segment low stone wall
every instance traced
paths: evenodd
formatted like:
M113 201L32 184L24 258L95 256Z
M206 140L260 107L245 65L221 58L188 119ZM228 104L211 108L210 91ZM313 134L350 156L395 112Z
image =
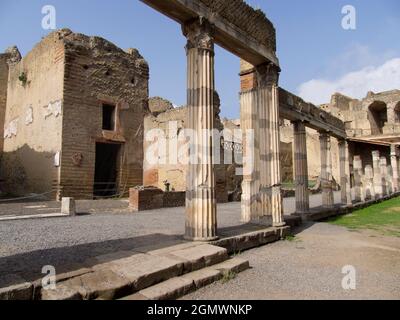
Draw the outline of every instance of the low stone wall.
M156 188L147 188L143 189L131 188L130 190L129 203L130 208L136 211L141 211L157 209L166 208L181 207L185 205L185 192L165 192L160 189Z

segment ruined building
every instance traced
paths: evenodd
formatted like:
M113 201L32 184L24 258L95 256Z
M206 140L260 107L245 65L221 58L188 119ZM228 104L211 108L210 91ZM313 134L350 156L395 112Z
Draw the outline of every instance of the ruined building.
M64 29L50 34L38 44L22 60L15 48L0 56L0 120L4 125L1 167L1 192L16 195L25 195L31 193L43 194L48 198L59 198L65 196L81 198L92 198L128 192L129 187L143 183L143 115L147 107L149 70L148 64L136 49L130 49L125 52L106 40L98 37L90 37Z

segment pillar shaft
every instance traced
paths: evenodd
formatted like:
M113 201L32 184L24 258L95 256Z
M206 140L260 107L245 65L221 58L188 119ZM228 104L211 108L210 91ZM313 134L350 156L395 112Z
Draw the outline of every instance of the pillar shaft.
M382 156L380 159L380 169L381 173L382 189L382 196L384 196L388 195L388 174L387 165L387 161L386 157Z
M299 121L293 122L294 132L294 165L295 187L296 209L296 213L303 215L308 213L310 208L309 205L308 175L307 147L306 134L306 128L303 122Z
M325 132L321 132L320 135L321 160L321 175L322 197L322 206L326 208L332 208L334 205L334 198L332 184L332 173L331 142L329 134Z
M393 192L398 192L399 190L399 177L398 164L398 160L396 147L397 146L393 145L391 147L391 159L392 173L392 178Z
M353 167L354 167L354 171L355 191L355 201L358 202L364 202L365 200L365 195L363 187L363 176L364 178L362 160L360 156L354 156Z
M349 160L350 162L349 149L348 142L345 140L341 140L339 143L340 170L341 184L340 182L341 190L341 201L343 205L352 205L351 185L350 182L350 165Z
M262 65L257 67L258 99L260 122L260 159L261 209L264 216L272 216L272 222L273 226L281 226L285 225L283 213L283 204L281 190L280 148L279 104L279 94L278 90L279 68L271 63Z
M382 197L383 193L382 177L380 163L380 152L378 151L373 151L372 154L373 161L374 179L374 183L375 197L378 199Z
M256 89L240 93L241 111L241 127L243 136L242 140L243 148L243 172L242 193L241 216L242 222L249 222L258 219L260 216L259 200L260 182L260 135L258 106Z
M374 177L374 174L373 169L371 165L367 165L365 168L365 174L364 172L365 180L365 192L366 198L371 199L375 199Z
M213 240L217 238L217 229L215 175L213 160L213 147L215 142L213 138L214 120L215 116L214 107L214 47L212 26L205 19L197 19L183 26L183 32L188 41L186 46L188 67L187 74L187 97L188 113L187 128L193 131L193 140L190 145L190 155L191 160L188 166L187 179L186 206L186 220L185 237L190 240L199 241Z

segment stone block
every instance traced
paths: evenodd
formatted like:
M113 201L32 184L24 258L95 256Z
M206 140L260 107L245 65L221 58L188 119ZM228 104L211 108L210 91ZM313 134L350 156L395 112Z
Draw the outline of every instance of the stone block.
M201 269L205 267L213 265L221 262L228 259L227 249L207 244L197 246L179 250L170 252L168 256L173 257L177 257L183 259L187 261L184 265L184 273L189 272Z
M163 282L156 285L140 291L139 294L145 297L150 300L169 300L176 299L193 291L195 288L194 284L192 280L180 277L178 278L173 278Z
M129 204L130 208L136 211L141 211L145 210L158 209L163 207L163 190L156 188L148 188L142 189L132 188L130 189Z
M220 270L212 269L211 270L212 266L211 268L207 268L196 271L183 275L182 278L192 281L197 289L204 287L212 283L221 279L222 277L222 273Z
M118 298L131 293L130 288L130 281L124 277L110 270L96 270L95 272L83 275L63 282L61 287L55 290L60 292L52 294L59 296L63 296L63 292L66 292L66 287L70 290L69 292L77 291L84 300L91 300L99 298L106 299L108 300Z
M0 282L0 300L33 300L33 285L20 277L12 274L13 275L6 275L1 277Z
M168 257L145 254L139 254L128 258L122 259L103 265L103 267L111 270L125 279L127 279L133 291L138 291L168 279L181 275L183 271L183 262L178 259L173 259Z
M61 213L63 214L67 214L71 216L75 216L76 214L76 207L74 198L67 197L63 197L61 203Z
M54 300L52 301L59 300L82 300L82 296L80 294L77 289L73 289L67 286L61 284L57 284L59 285L56 285L56 289L41 289L41 300Z
M238 258L233 258L213 266L212 265L211 269L219 270L223 273L230 272L239 273L246 270L250 267L249 262L250 261Z

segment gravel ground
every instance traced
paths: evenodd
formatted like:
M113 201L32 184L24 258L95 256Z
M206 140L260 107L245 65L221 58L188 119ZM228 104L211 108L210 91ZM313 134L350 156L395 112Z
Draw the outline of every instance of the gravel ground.
M17 273L28 279L33 279L41 277L41 270L44 265L54 265L58 272L73 269L75 263L82 263L89 258L99 255L106 254L121 250L131 250L141 246L160 244L164 246L181 242L184 231L184 208L178 208L146 211L138 213L128 213L127 202L113 200L106 202L77 202L84 212L106 212L68 218L36 219L0 222L0 274L8 274ZM218 223L220 230L240 225L240 203L230 203L218 205ZM284 201L286 213L293 212L294 206L294 198L289 198ZM317 195L311 197L311 202L314 207L319 204L321 197Z
M240 257L249 260L252 268L240 274L233 280L227 283L218 282L183 298L204 300L224 299L238 299L242 300L251 299L342 299L400 299L400 238L380 236L371 232L351 232L344 228L324 223L316 223L307 227L297 235L295 241L282 241L245 252ZM341 284L344 276L341 272L344 265L353 265L356 269L356 290L344 290Z

